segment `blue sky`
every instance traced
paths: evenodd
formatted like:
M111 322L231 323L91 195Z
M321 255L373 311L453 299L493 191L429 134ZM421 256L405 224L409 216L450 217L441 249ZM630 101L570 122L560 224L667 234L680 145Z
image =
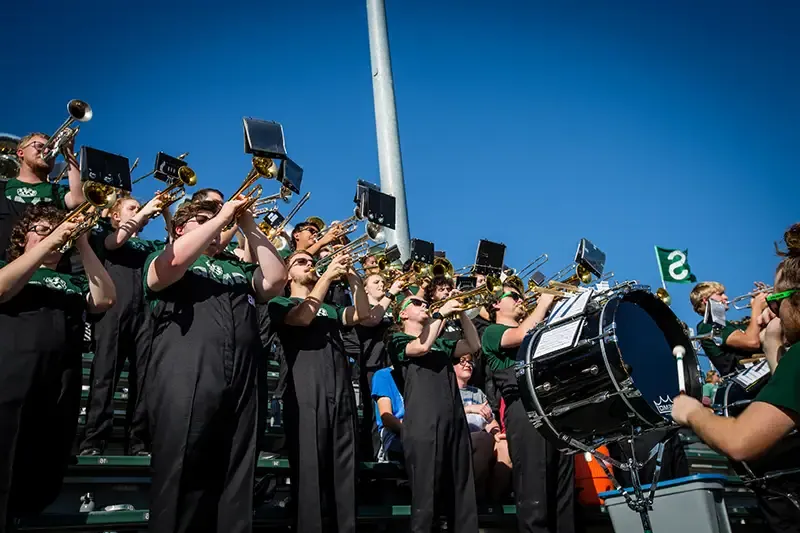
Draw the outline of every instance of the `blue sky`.
M547 275L570 262L579 238L587 237L607 253L607 267L619 278L659 285L653 245L689 249L689 262L698 278L723 281L733 296L748 291L753 280L771 280L776 262L772 244L797 217L800 92L797 63L800 50L794 31L800 21L800 7L794 2L704 2L551 2L386 0L412 236L432 241L459 266L471 263L480 237L506 243L508 264L520 266L545 251L552 259L543 269ZM4 55L3 112L0 129L22 135L31 130L53 131L63 119L69 98L84 99L94 107L95 119L83 126L78 142L141 160L148 168L159 150L174 154L188 151L200 184L233 192L250 167L243 150L241 116L278 120L284 125L288 152L305 170L304 186L313 196L301 214L339 220L350 215L356 178L379 183L365 1L174 3L168 7L146 2L77 2L61 7L49 0L32 9L17 2L4 9L4 42L17 44ZM670 285L676 313L694 326L697 320L688 303L689 286ZM148 180L134 194L147 199L157 186ZM144 234L159 235L158 223Z

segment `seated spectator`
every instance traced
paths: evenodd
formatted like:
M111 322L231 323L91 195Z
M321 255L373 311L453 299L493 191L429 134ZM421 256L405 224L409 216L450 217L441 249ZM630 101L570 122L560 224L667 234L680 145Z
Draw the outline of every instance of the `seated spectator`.
M374 402L374 410L377 414L376 421L381 443L377 456L377 462L403 461L403 451L401 439L402 425L402 420L405 413L404 401L395 380L400 377L391 366L376 371L372 379L372 398Z
M466 415L472 441L474 477L476 486L476 498L482 501L488 495L492 501L499 501L508 493L511 477L511 462L505 433L494 416L486 395L481 389L467 384L472 376L474 363L472 355L466 355L454 362L454 369Z
M715 395L718 388L719 388L721 379L718 373L714 370L706 371L705 382L702 389L703 393L702 403L706 406L711 406L714 402Z

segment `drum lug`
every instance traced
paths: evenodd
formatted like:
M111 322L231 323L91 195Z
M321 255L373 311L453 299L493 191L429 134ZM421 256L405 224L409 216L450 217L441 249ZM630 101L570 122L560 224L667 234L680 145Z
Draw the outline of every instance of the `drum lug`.
M546 382L541 385L536 387L537 391L547 393L551 391L552 387L551 383L550 382Z
M581 372L585 374L586 373L590 374L594 376L598 375L599 371L599 369L597 365L593 365L589 367L582 370Z

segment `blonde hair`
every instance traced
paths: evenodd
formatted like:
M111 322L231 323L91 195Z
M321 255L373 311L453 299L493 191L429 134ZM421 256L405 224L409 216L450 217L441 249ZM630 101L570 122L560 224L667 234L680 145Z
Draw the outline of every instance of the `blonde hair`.
M690 301L695 312L701 315L705 315L705 300L716 294L721 294L725 292L725 286L718 282L710 281L698 283L692 290L690 294Z
M41 137L47 140L51 137L47 134L39 132L33 132L26 135L19 140L17 144L17 150L23 149L23 147L35 137Z

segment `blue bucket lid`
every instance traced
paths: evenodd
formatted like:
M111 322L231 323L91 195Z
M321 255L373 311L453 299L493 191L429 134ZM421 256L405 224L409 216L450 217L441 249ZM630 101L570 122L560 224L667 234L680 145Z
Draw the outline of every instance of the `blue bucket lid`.
M719 482L723 484L727 483L727 477L719 474L697 474L688 476L659 482L656 489L656 494L658 494L658 490L685 484L697 481L715 482ZM616 490L601 492L598 497L602 499L608 499L616 496L621 497L621 494ZM649 490L650 484L642 486L643 491ZM625 491L633 492L633 487L625 487Z

